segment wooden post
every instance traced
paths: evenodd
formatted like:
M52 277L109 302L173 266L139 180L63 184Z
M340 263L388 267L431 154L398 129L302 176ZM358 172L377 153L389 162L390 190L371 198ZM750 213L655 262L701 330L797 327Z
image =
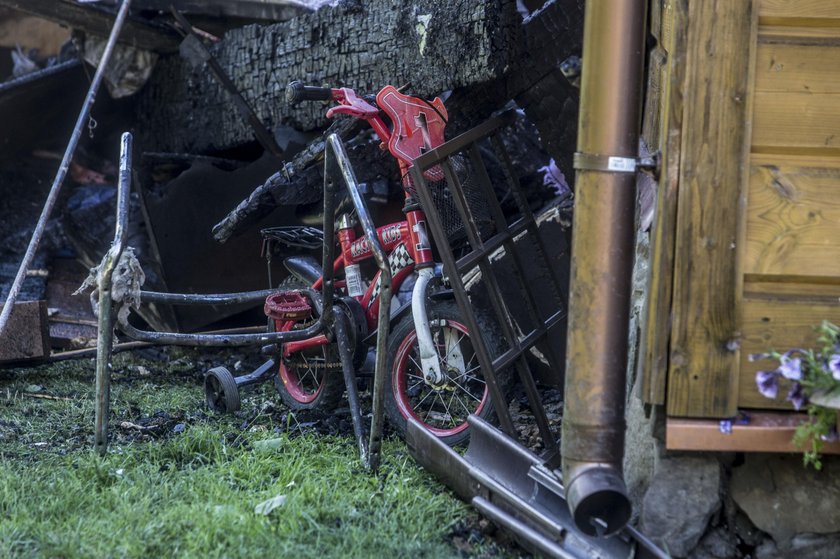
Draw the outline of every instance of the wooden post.
M737 374L740 354L739 307L741 283L737 256L749 138L748 94L750 67L757 31L757 1L710 0L702 2L689 2L685 68L686 76L682 94L683 108L674 265L674 278L667 411L669 415L697 417L727 417L735 414L737 405Z

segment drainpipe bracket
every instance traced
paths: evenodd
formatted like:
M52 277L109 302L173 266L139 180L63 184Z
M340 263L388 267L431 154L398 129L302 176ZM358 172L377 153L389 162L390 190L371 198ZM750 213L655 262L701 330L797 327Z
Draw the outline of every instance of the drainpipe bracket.
M573 162L575 170L582 170L604 172L629 173L635 173L638 171L643 171L651 173L655 178L659 178L660 158L659 151L649 156L636 158L632 157L616 156L575 152Z

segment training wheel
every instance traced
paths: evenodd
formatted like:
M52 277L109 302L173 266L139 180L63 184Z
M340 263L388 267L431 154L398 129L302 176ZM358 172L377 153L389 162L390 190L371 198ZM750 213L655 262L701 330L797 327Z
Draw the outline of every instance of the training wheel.
M232 413L240 409L240 399L239 390L233 376L227 368L221 366L210 369L205 375L204 385L205 389L205 395L207 406L213 411L221 414L228 413Z

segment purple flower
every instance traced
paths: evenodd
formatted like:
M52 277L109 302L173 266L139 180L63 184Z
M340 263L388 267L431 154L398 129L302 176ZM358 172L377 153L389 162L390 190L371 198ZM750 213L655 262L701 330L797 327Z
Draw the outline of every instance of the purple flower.
M835 353L829 358L828 363L828 367L829 371L832 375L835 380L840 380L840 354Z
M732 434L732 420L725 419L720 421L719 431L723 434Z
M791 387L786 398L793 405L796 410L800 410L804 406L807 401L807 397L804 392L801 384L797 382L793 382Z
M791 358L788 353L782 355L780 359L780 365L778 370L785 378L793 380L800 380L802 377L802 362L800 358Z
M758 371L756 374L756 383L758 391L766 398L775 399L778 393L778 371Z
M828 442L833 442L838 440L838 434L836 426L832 425L830 428L828 433L820 435L820 440Z

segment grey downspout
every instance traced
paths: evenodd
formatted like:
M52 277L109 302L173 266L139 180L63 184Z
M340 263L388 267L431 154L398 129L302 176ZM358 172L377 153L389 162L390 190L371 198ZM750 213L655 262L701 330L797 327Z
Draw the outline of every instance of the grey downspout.
M639 132L646 12L646 0L589 0L585 10L582 80L576 167L576 202L573 233L564 414L562 432L562 471L568 505L577 526L590 535L609 535L626 526L632 512L622 472L625 420L624 415L628 328L635 225L635 171Z

